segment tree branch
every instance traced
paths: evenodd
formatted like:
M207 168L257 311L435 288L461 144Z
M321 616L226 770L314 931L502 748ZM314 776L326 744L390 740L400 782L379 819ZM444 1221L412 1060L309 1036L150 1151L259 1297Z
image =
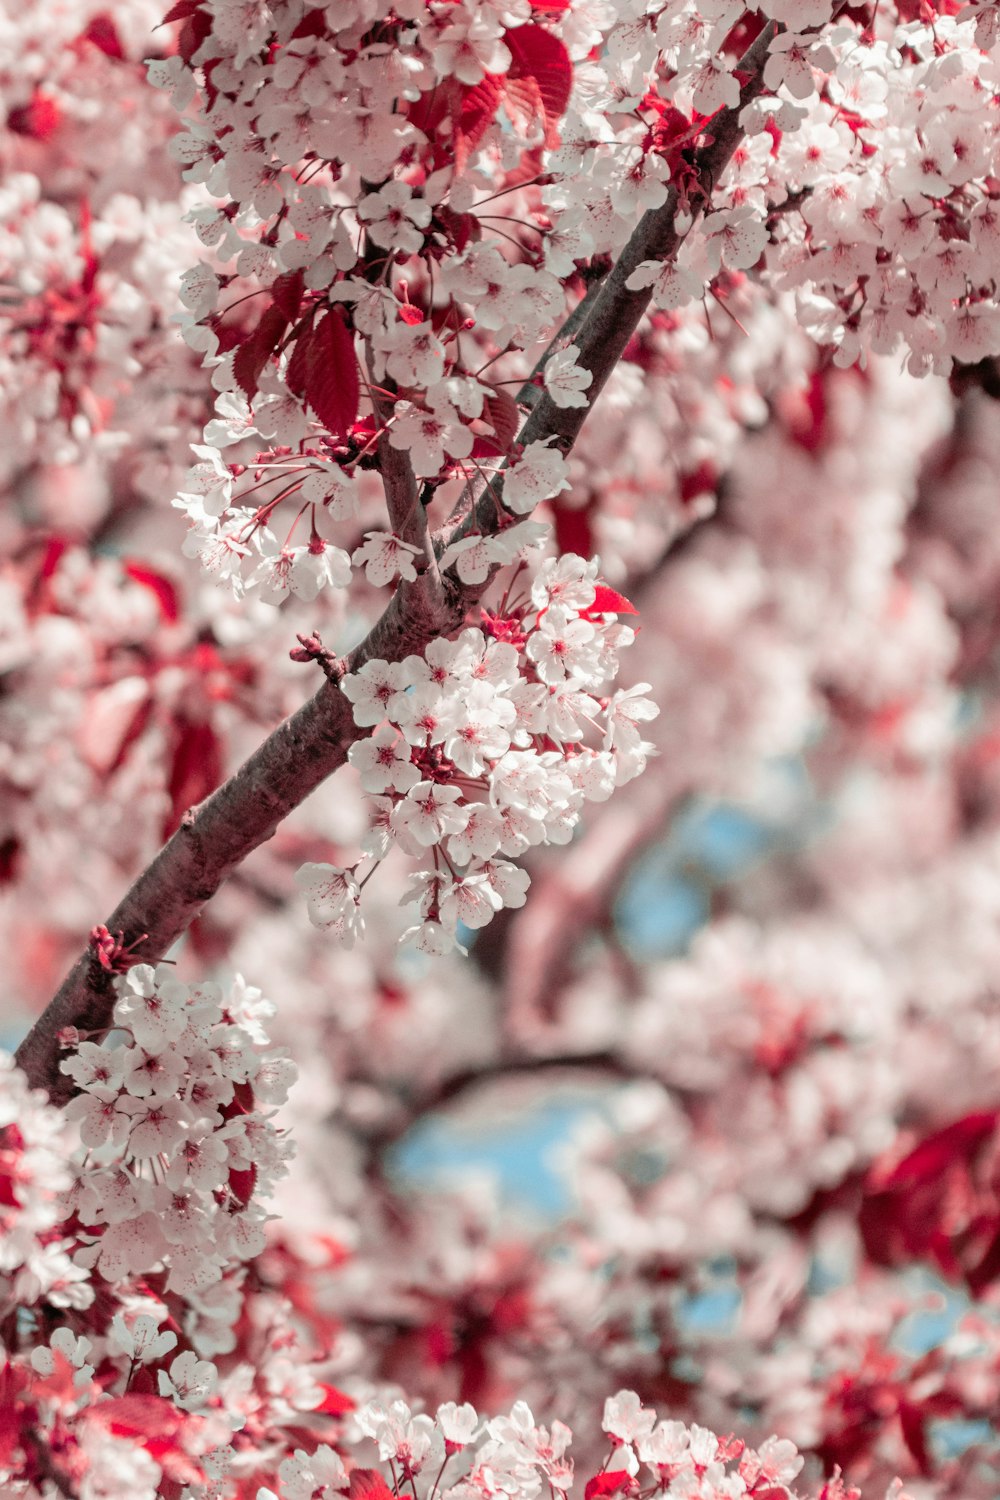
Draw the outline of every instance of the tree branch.
M326 681L312 699L275 730L237 772L191 813L126 895L105 924L112 933L123 932L125 945L135 944L135 962L158 962L237 865L273 834L282 820L346 760L348 748L361 735L337 683ZM651 300L651 290L629 291L625 282L643 260L672 258L683 240L674 227L678 196L672 188L663 207L646 213L594 299L579 329L580 362L594 373L587 407L560 409L544 394L526 421L518 440L522 445L551 436L566 454ZM447 574L438 579L425 574L412 583L402 582L382 617L347 659L346 670L353 672L371 658L398 660L410 653L421 654L432 639L456 630L485 587L465 588ZM114 1000L111 977L88 948L19 1048L15 1058L34 1087L46 1087L57 1100L73 1093L72 1082L59 1072L59 1031L66 1026L98 1031L109 1026ZM745 79L738 108L723 111L712 124L712 142L696 154L695 170L707 202L741 137L740 111L763 90L762 70L777 26L771 22L737 64ZM494 530L500 475L486 489L460 530ZM406 476L393 471L386 489L392 506L398 506ZM382 458L392 463L394 450L385 443Z
M674 227L679 200L676 188L671 187L662 207L647 211L596 295L574 341L579 350L577 366L590 370L593 377L586 406L558 408L546 391L535 404L518 437L519 445L554 437L556 448L568 455L590 411L637 328L652 298L652 287L630 290L625 283L643 261L670 262L687 236ZM770 21L739 61L736 71L745 77L738 106L724 110L711 122L711 143L696 153L694 169L705 206L743 136L739 120L744 108L763 91L763 71L771 41L781 28ZM497 499L502 498L502 472L487 488L455 536L487 527ZM572 313L552 343L558 342L575 319Z

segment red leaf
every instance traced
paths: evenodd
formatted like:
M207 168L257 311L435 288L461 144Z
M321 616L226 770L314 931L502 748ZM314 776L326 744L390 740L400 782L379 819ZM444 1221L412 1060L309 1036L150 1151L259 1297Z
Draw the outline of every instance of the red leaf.
M903 1438L922 1474L927 1476L931 1471L931 1462L924 1422L924 1414L920 1406L903 1399L899 1406L899 1416Z
M156 597L163 618L166 623L175 623L179 617L179 601L175 585L163 575L140 561L128 559L124 563L124 572L134 581L149 589Z
M604 1471L592 1477L586 1484L584 1500L600 1500L600 1497L609 1497L629 1488L632 1482L631 1477L626 1470Z
M175 831L185 810L203 800L221 781L223 772L221 746L210 724L182 721L178 727L179 731L173 754L168 785L171 806L169 815L165 821L164 836L168 836Z
M591 556L596 549L590 518L593 509L592 505L570 507L558 499L552 505L556 542L560 555L571 553L586 557Z
M37 1408L32 1406L26 1411L18 1397L26 1390L27 1378L24 1371L7 1361L0 1373L0 1464L7 1471L13 1467L13 1457L22 1446L22 1431L24 1427L31 1428L33 1418L37 1418Z
M234 376L249 401L257 392L259 379L271 356L275 352L288 325L288 319L280 307L273 304L266 309L253 333L241 344L234 358Z
M252 1196L256 1184L257 1174L256 1166L252 1164L248 1169L230 1168L228 1179L229 1187L241 1204L246 1207Z
M190 64L194 56L211 33L212 27L212 17L206 12L199 9L194 9L187 14L178 39L178 52L186 63Z
M335 1416L343 1415L355 1409L356 1403L351 1397L337 1388L323 1382L319 1382L320 1388L324 1392L323 1400L318 1407L312 1409L322 1413Z
M435 221L445 232L457 253L463 252L471 240L478 241L481 237L481 225L476 216L470 213L457 213L445 204L437 207L434 215Z
M304 399L308 372L307 358L309 346L313 333L313 328L310 320L301 328L294 341L285 374L286 383L290 391L301 399Z
M255 1107L255 1101L251 1084L245 1081L235 1084L233 1097L222 1109L223 1116L227 1119L232 1118L238 1115L252 1112Z
M273 304L284 313L290 324L298 315L304 293L304 274L300 269L278 277L271 285L270 290Z
M28 104L11 110L7 119L8 128L15 133L43 142L49 140L62 122L62 112L56 100L36 88Z
M94 16L82 34L83 39L89 42L113 60L124 61L126 54L115 23L111 16L104 11Z
M188 20L199 8L202 0L177 0L160 24L165 25L177 21Z
M330 311L314 329L310 338L306 355L305 397L313 411L333 438L345 438L358 413L360 394L357 360L353 338L339 311Z
M998 1123L998 1112L984 1111L970 1114L928 1137L907 1154L896 1166L878 1180L877 1168L872 1170L877 1187L883 1190L937 1180L944 1169L955 1160L963 1161L975 1152L992 1133Z
M111 775L125 762L129 749L145 730L153 710L153 700L144 677L133 676L110 683L93 694L89 702L87 715L83 716L76 739L81 753L95 771L102 775Z
M406 113L410 122L426 136L431 139L436 135L442 120L447 117L454 118L460 111L463 88L455 78L446 78L409 103Z
M349 1500L392 1500L392 1494L383 1477L377 1470L358 1468L350 1474Z
M483 419L491 426L503 451L509 451L520 427L520 412L514 399L507 390L491 388L484 401Z
M1000 1239L995 1183L995 1144L1000 1112L974 1112L926 1137L899 1158L890 1153L870 1170L858 1219L868 1256L878 1264L896 1264L919 1257L930 1258L949 1278L964 1277L971 1290L982 1290L1000 1259L997 1246Z
M508 105L529 110L533 115L540 111L545 129L546 146L552 147L558 144L558 123L567 107L572 85L572 66L566 48L558 38L540 26L529 24L504 33L504 41L512 56L512 65L503 79Z
M99 1423L116 1435L134 1437L144 1442L148 1439L173 1437L183 1426L186 1418L169 1400L161 1396L130 1393L119 1397L97 1402L87 1410L88 1419Z
M456 169L461 171L469 157L476 149L495 118L497 111L504 96L504 79L486 74L480 82L464 90L454 133L454 157Z
M607 613L630 614L638 615L638 610L628 599L606 584L598 583L596 587L595 599L586 611L580 612L585 616L599 615Z
M0 885L4 885L18 878L21 868L22 844L16 836L11 835L0 841ZM7 1203L11 1201L5 1196L8 1180L0 1174L0 1203Z
M318 37L326 34L326 17L323 9L317 9L308 11L292 32L289 40L293 41L305 37Z

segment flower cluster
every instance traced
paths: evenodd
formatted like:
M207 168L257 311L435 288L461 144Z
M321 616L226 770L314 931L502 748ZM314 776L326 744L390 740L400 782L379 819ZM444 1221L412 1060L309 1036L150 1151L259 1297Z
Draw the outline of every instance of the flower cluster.
M162 43L156 0L108 7L82 0L41 17L33 6L4 17L2 37L4 182L0 196L0 411L8 440L0 457L0 480L15 484L35 467L56 469L75 496L67 512L74 528L106 512L125 479L143 489L177 484L189 443L206 415L194 357L178 343L169 321L180 310L176 266L192 254L179 171L165 150L177 124L165 101L147 87L141 58ZM53 509L44 483L25 507L29 512Z
M19 1306L29 1306L41 1300L60 1308L88 1306L94 1299L87 1272L75 1266L70 1256L73 1244L64 1227L62 1196L70 1181L66 1164L70 1135L64 1121L46 1106L42 1092L28 1089L24 1075L14 1066L8 1054L0 1050L0 1320Z
M202 109L175 146L186 177L223 201L191 212L210 259L188 272L182 288L184 335L212 368L219 409L177 503L192 526L184 548L239 592L256 586L272 601L350 582L352 562L381 584L410 574L421 549L380 525L362 546L341 529L357 515L388 447L400 451L429 494L513 461L522 408L507 391L531 375L523 351L548 344L539 378L556 408L587 407L594 378L558 325L580 288L578 273L623 250L643 212L674 200L677 254L639 264L627 283L670 312L711 294L721 306L749 272L777 290L794 289L800 323L845 364L903 346L915 374L979 360L1000 348L991 181L997 91L995 6L974 5L933 19L880 7L871 25L829 0L764 0L750 22L738 0L681 0L607 8L588 0L538 9L435 1L411 15L380 1L334 24L327 7L258 8L248 29L234 23L234 7L192 8L199 22L182 36L180 55L151 64L151 79L186 109L201 82ZM691 156L719 111L740 108L740 50L766 21L775 26L759 73L762 92L739 112L743 137L707 202ZM398 566L369 565L391 540Z
M216 984L184 985L167 966L138 965L118 979L113 1031L101 1041L81 1040L60 1065L79 1091L64 1112L78 1127L85 1152L64 1205L81 1226L74 1263L115 1284L164 1268L166 1290L186 1297L203 1296L233 1264L251 1259L263 1249L265 1214L260 1202L283 1172L291 1148L272 1122L273 1107L283 1102L296 1071L292 1062L280 1052L268 1049L263 1023L273 1012L272 1004L238 978L226 993Z
M296 1070L283 1051L269 1047L264 1025L275 1008L237 977L229 986L181 983L169 967L137 966L118 978L113 1023L105 1035L83 1040L71 1027L63 1036L63 1070L79 1091L66 1110L55 1109L3 1055L0 1070L0 1328L4 1361L1 1377L0 1483L10 1495L72 1494L84 1500L125 1492L147 1500L166 1494L209 1500L245 1449L244 1468L291 1446L283 1428L293 1426L299 1439L331 1433L330 1420L317 1409L348 1410L352 1402L321 1383L276 1302L258 1289L254 1307L263 1324L241 1326L248 1306L245 1264L265 1247L263 1199L283 1172L291 1148L273 1123L274 1105L283 1102Z
M336 1451L324 1445L311 1454L301 1449L280 1465L278 1488L260 1487L255 1500L336 1500L345 1492L385 1498L407 1492L423 1500L529 1500L541 1494L565 1495L575 1486L574 1467L569 1451L573 1433L558 1419L548 1428L539 1424L525 1401L516 1402L508 1415L484 1419L470 1403L439 1405L435 1415L416 1414L400 1399L386 1406L372 1402L355 1412L355 1422L361 1434L377 1445L379 1461L389 1469L387 1478L376 1469L356 1469L349 1475ZM754 1450L733 1437L721 1438L707 1428L658 1418L633 1391L623 1390L606 1401L602 1426L612 1445L602 1468L585 1483L587 1497L644 1496L675 1500L796 1500L802 1492L791 1488L804 1463L793 1443L772 1436ZM820 1489L817 1500L860 1500L860 1492L835 1478ZM886 1500L907 1500L897 1482L886 1493Z
M523 905L529 877L510 860L540 843L567 843L586 800L601 801L644 769L649 748L639 726L656 715L656 706L642 696L646 684L601 697L601 686L617 672L619 651L633 642L636 633L617 618L630 604L597 580L597 564L568 554L542 566L526 601L483 616L483 628L467 628L454 640L440 639L398 664L374 659L340 680L358 726L374 732L354 743L348 755L374 805L373 826L363 846L368 868L309 864L299 871L313 921L350 942L361 929L360 888L394 844L416 859L431 856L434 864L412 876L406 900L417 904L420 921L405 934L426 952L444 953L456 945L459 925L475 930L486 925L501 908Z
M712 211L690 230L676 260L643 262L630 278L632 288L653 286L655 304L669 310L696 300L719 275L758 268L773 288L796 290L799 321L819 342L832 344L842 365L903 347L912 372L949 372L954 361L974 363L1000 350L1000 306L994 272L997 225L991 176L996 147L997 29L995 7L964 7L959 15L900 8L899 23L882 7L877 34L844 23L816 34L832 7L821 4L760 7L786 28L771 43L763 79L768 92L742 115L747 132L722 180ZM665 92L672 102L707 113L736 102L737 82L718 46L740 5L668 5L656 24L656 38L676 72ZM635 68L634 54L621 69Z

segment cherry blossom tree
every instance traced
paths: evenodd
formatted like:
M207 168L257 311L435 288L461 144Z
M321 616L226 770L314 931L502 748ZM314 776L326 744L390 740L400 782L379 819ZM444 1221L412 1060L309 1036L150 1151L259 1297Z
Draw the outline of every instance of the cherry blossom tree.
M177 0L29 0L0 17L4 94L0 400L4 402L0 886L16 1057L0 1053L0 1487L7 1496L193 1500L522 1500L577 1493L585 1500L828 1500L995 1496L1000 1390L1000 820L996 446L1000 431L1000 5L959 0ZM401 1163L420 1129L572 1100L558 1152L566 1209L534 1221L483 1178L413 1190ZM702 904L684 943L649 945L633 928L665 876ZM737 861L707 835L737 809L754 857Z

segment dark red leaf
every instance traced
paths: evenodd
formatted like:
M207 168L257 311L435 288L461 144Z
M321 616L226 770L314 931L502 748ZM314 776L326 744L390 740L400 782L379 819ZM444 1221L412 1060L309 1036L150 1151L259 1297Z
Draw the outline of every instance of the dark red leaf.
M454 157L456 169L460 172L470 156L476 149L494 120L504 95L504 79L486 74L480 82L463 91L460 109L454 130Z
M481 226L477 217L470 213L456 213L447 204L439 206L435 211L434 219L447 236L457 253L464 251L471 239L478 241L481 237Z
M503 451L509 451L520 427L520 412L514 399L506 389L491 388L484 401L483 419L491 426Z
M328 312L312 333L305 358L306 364L305 396L312 410L334 438L345 438L358 413L360 390L357 360L354 340L338 310Z
M304 399L308 374L308 351L313 332L312 322L308 320L296 336L286 370L285 377L286 383L290 391L301 399Z
M442 121L446 118L454 118L460 113L463 91L462 86L455 78L448 78L439 82L432 88L420 94L418 98L410 102L407 109L407 117L420 132L431 139L435 136Z
M160 24L165 25L173 22L189 19L199 8L202 0L177 0Z
M87 1413L88 1419L99 1423L116 1435L139 1438L142 1443L149 1439L171 1437L180 1431L187 1418L169 1400L161 1396L130 1393L107 1401L99 1401L90 1406Z
M178 41L178 51L185 62L190 64L194 56L211 33L212 27L212 17L202 10L194 9L188 15L182 26Z
M159 605L161 614L165 622L174 623L178 620L180 611L177 591L175 585L162 574L138 560L126 559L124 563L124 571L131 579L150 590L155 596Z
M273 304L266 309L253 333L241 344L234 358L234 375L241 389L250 401L256 393L260 376L279 344L290 321L280 307Z
M228 1179L230 1189L241 1204L245 1207L249 1202L255 1188L257 1177L257 1170L255 1165L251 1164L250 1168L244 1169L230 1168Z
M601 1500L601 1497L609 1497L629 1488L632 1482L631 1477L626 1470L615 1470L602 1472L592 1477L585 1486L584 1500Z
M322 1401L319 1406L313 1409L324 1414L336 1416L344 1415L355 1409L356 1403L351 1397L337 1388L323 1382L319 1382L320 1388L324 1393Z
M475 459L504 457L504 453L496 440L492 437L484 435L475 435L471 457Z
M1000 1279L1000 1223L997 1223L995 1235L984 1251L978 1264L971 1266L966 1273L966 1279L971 1292L978 1297L994 1282ZM2 867L0 867L0 879L2 879Z
M595 543L590 518L593 508L591 504L573 507L566 504L558 498L552 505L556 542L560 555L571 553L587 558L595 552Z
M273 304L281 310L290 324L298 315L304 293L304 274L300 269L278 277L271 285L270 290Z
M503 81L508 104L517 109L527 109L534 113L540 112L545 131L546 145L551 148L558 143L558 123L566 109L572 86L572 66L566 48L558 38L540 26L529 24L505 33L504 41L512 56L512 64Z
M22 850L22 844L16 836L12 835L0 840L0 885L6 884L16 879L20 873ZM9 1202L4 1196L6 1179L0 1173L0 1203Z
M384 1478L376 1469L357 1468L350 1474L349 1500L392 1500L392 1493L389 1489Z
M55 133L62 121L62 112L56 100L37 88L26 105L12 109L7 118L8 128L14 133L40 141L47 141Z
M899 1407L899 1416L903 1438L922 1474L927 1475L931 1470L931 1461L925 1428L924 1413L920 1407L909 1401L901 1400Z
M222 1109L223 1117L227 1119L232 1118L238 1115L252 1112L255 1107L255 1100L251 1084L245 1081L235 1084L233 1097Z
M89 42L111 59L124 62L126 54L118 31L114 21L108 13L102 12L94 16L82 34L83 39Z
M994 1110L972 1113L929 1135L902 1155L890 1153L872 1167L865 1185L859 1222L867 1253L878 1264L899 1264L919 1258L933 1261L948 1278L963 1277L972 1292L983 1291L1000 1267L1000 1215L997 1210L995 1151L1000 1114Z
M27 1385L27 1377L24 1371L7 1361L0 1373L0 1463L8 1472L13 1466L13 1457L22 1445L22 1429L31 1427L31 1417L37 1417L37 1408L32 1407L27 1413L17 1398L24 1392Z
M318 37L326 34L326 17L323 9L315 9L306 12L305 16L296 26L291 34L290 41L305 37Z
M624 596L605 584L599 582L596 586L595 599L588 609L582 613L586 615L598 615L607 613L628 614L638 615L638 609Z
M164 836L168 836L175 831L184 812L198 803L219 785L223 772L221 745L210 723L183 721L178 725L178 735L174 748L168 785L171 807L165 823Z
M879 1188L883 1190L937 1179L945 1168L956 1160L964 1160L981 1146L997 1127L998 1115L996 1111L983 1111L969 1114L925 1139L884 1175L873 1169L873 1178Z

